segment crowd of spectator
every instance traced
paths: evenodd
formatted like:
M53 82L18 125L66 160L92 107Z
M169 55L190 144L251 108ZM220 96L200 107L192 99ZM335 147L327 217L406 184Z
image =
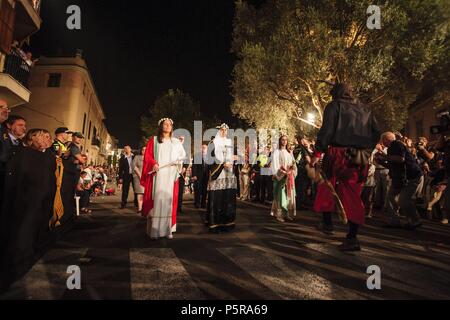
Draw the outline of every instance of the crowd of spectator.
M367 218L372 218L376 211L380 214L387 213L388 220L386 227L400 227L400 215L405 215L410 218L417 221L421 218L432 220L438 220L443 224L448 224L448 217L446 212L443 194L446 189L446 175L444 151L438 145L438 140L430 144L426 137L420 137L416 142L398 132L392 133L388 132L383 134L370 159L368 174L362 193L361 198L365 205ZM272 201L272 174L264 169L270 170L273 148L267 147L259 150L254 161L246 160L244 164L239 166L240 188L240 200L264 203ZM297 167L297 175L295 180L296 190L296 202L297 210L310 210L314 203L316 191L316 184L308 175L307 166L310 162L315 150L315 141L305 136L297 136L295 144L291 144L288 149L294 157Z
M89 203L91 198L108 192L107 184L109 175L115 175L108 167L88 165L88 155L82 153L82 143L84 136L79 132L71 132L66 128L57 128L52 139L52 133L45 129L35 128L27 130L25 118L11 114L6 101L0 100L0 120L1 124L0 147L0 287L3 288L25 273L33 263L45 250L49 245L72 227L77 214L90 214ZM79 213L76 204L77 198L79 202Z
M393 133L387 132L380 137L380 142L373 151L369 161L368 175L365 181L361 197L366 209L366 218L372 218L376 214L387 219L386 228L401 228L400 217L405 216L413 225L423 219L439 221L443 224L448 224L447 206L444 195L447 181L444 150L437 140L430 143L426 137L419 137L416 142L398 132ZM248 146L244 163L236 166L236 174L239 179L239 200L270 204L273 199L273 176L270 170L272 153L276 146L267 146L256 151L253 159L249 159L250 150ZM295 144L289 144L288 149L292 154L297 167L297 175L295 179L296 199L297 210L311 210L315 201L317 186L314 180L308 174L307 169L315 150L315 140L299 135ZM205 186L208 180L208 169L204 163L193 165L187 168L183 176L185 180L185 193L196 193L195 198L196 207L205 207L207 195ZM203 158L207 153L207 145L204 145Z
M122 208L126 207L130 186L135 195L134 203L139 213L142 209L142 201L144 190L140 183L145 148L133 153L128 145L119 161L118 170L105 166L95 166L88 163L88 156L82 152L83 133L70 132L68 128L58 128L54 133L54 141L49 131L39 128L27 130L25 118L12 115L5 101L0 100L1 139L0 144L0 248L1 287L5 286L28 270L34 261L52 241L71 227L77 214L91 214L90 203L96 196L114 193L114 188L108 188L108 182L117 179L118 188L122 191ZM424 136L414 141L398 132L386 132L380 137L380 141L370 156L368 172L361 195L368 218L383 214L388 228L399 228L405 226L400 223L402 214L408 221L408 226L420 227L422 219L436 220L448 225L448 209L450 204L447 187L447 178L450 173L449 143L445 140L430 142ZM238 178L239 200L269 203L273 200L273 175L271 171L272 155L277 145L262 148L252 147L258 152L252 152L248 146L243 163L235 166L235 173ZM296 163L295 200L297 210L311 210L314 204L317 187L315 180L309 175L308 168L315 153L315 141L305 136L296 136L296 144L288 144L286 148ZM203 162L191 166L185 165L179 177L180 184L179 211L182 207L183 193L195 193L195 206L205 208L207 204L207 187L209 170L206 161L209 146L204 144L200 155Z

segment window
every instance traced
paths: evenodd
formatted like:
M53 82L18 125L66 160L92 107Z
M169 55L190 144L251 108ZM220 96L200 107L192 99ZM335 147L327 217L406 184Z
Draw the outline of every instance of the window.
M62 74L60 73L50 73L49 75L48 84L47 82L47 87L60 87Z
M91 126L92 124L90 120L89 124L88 139L90 139L91 135Z
M82 128L82 132L84 136L85 133L86 119L86 113L84 113L83 123Z
M4 51L5 53L9 54L11 49L11 45L13 41L13 34L15 18L15 11L10 3L6 0L7 1L1 1L0 14L0 50Z

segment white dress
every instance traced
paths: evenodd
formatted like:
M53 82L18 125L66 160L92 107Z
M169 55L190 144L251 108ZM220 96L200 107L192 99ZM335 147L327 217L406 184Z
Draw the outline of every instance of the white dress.
M174 185L175 181L177 180L182 167L182 161L186 156L186 154L182 144L178 139L173 138L164 140L163 143L157 143L158 153L158 157L157 161L161 169L157 172L154 187L154 206L148 217L147 228L147 234L152 238L157 238L171 236L176 230L176 224L172 226L172 209ZM162 168L165 165L179 160L180 165L174 165Z

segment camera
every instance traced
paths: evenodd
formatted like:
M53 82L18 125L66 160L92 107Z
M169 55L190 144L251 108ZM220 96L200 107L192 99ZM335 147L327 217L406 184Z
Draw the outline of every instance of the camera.
M445 111L440 113L437 115L440 124L436 126L432 126L430 129L430 133L433 135L446 133L450 131L450 113L449 111Z

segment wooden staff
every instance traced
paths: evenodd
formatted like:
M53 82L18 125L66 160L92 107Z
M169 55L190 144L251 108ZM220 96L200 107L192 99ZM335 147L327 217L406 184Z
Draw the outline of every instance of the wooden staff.
M343 205L341 200L338 195L334 187L330 181L326 177L322 169L319 165L312 167L307 163L306 168L309 177L314 181L319 184L325 184L330 191L332 195L336 205L336 212L339 218L343 224L347 224L348 222L347 216Z
M159 167L158 170L159 171L161 169L172 166L181 164L180 162L184 160L176 160L178 161L174 161L167 164ZM148 173L149 175L153 174L157 172L156 170L152 170L152 171Z

